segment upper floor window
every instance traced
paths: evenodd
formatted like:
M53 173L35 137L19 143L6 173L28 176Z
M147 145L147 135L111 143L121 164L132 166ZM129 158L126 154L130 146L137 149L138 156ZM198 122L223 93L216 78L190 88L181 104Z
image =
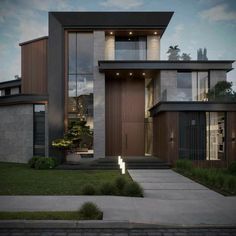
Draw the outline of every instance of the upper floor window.
M115 59L118 60L146 60L147 49L147 45L146 38L145 36L120 37L119 35L119 37L115 37Z

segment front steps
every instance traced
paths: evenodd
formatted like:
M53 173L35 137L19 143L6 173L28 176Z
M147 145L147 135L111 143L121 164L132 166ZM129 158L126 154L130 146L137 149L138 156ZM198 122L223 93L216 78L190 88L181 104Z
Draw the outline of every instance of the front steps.
M57 167L57 169L76 170L118 170L119 168L117 161L117 157L105 157L107 158L102 158L94 160L85 160L77 162L67 162ZM126 165L126 169L169 169L171 166L167 163L155 157L148 157L144 156L142 157L123 157L123 161L124 160Z

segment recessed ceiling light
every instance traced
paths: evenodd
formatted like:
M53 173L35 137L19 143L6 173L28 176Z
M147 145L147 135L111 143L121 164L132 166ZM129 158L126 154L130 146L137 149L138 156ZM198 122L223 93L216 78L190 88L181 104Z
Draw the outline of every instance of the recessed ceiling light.
M132 35L134 33L130 32L129 31L129 35Z
M154 32L154 35L157 35L157 32Z
M128 74L131 76L134 74L131 72Z
M147 74L144 72L141 74L144 76Z
M110 32L110 35L113 35L113 32Z
M119 76L119 72L118 73L117 71L116 76Z

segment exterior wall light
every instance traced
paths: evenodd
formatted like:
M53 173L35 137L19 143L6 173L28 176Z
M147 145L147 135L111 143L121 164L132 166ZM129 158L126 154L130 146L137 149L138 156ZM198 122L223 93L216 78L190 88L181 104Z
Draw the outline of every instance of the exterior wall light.
M169 140L171 141L169 142L173 142L174 140L174 134L175 133L171 132Z
M134 74L131 72L128 74L131 76Z
M157 32L154 32L154 35L157 35Z
M130 32L129 31L129 35L132 35L134 33Z
M110 35L113 35L113 32L110 32Z
M142 75L145 76L147 74L143 72Z
M119 76L119 72L118 73L117 71L116 76Z

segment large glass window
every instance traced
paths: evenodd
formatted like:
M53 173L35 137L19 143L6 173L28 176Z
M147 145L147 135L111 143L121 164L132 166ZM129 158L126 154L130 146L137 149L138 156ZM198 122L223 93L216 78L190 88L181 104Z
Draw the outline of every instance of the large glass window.
M116 37L115 40L115 59L118 60L146 60L146 47L147 49L146 37L144 36L139 36L135 37Z
M223 112L207 112L206 115L206 136L207 143L206 148L207 152L206 154L207 158L205 159L210 160L220 160L224 159L225 155L225 113Z
M34 155L39 156L45 156L45 105L35 104L34 107L34 132L33 136L34 148Z
M177 75L177 86L176 97L176 101L206 101L207 99L208 85L208 72L178 72Z
M73 32L68 34L68 123L70 127L74 123L80 124L81 121L85 121L90 130L90 134L93 133L93 33L87 33ZM81 139L78 149L85 151L87 149L91 151L93 148L93 144L86 134L82 141Z

